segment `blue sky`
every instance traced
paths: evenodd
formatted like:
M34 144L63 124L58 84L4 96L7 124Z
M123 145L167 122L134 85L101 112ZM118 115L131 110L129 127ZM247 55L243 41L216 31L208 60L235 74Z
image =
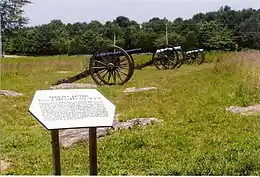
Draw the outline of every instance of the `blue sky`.
M218 10L221 6L228 5L232 7L232 9L238 9L249 8L260 9L260 0L32 0L32 4L28 5L24 8L25 14L29 19L29 25L38 25L48 23L53 19L61 19L64 23L85 22L89 22L92 20L97 20L101 22L110 21L121 15L129 17L130 19L141 23L155 17L166 18L169 20L173 20L178 17L189 18L193 15L200 12L205 12Z

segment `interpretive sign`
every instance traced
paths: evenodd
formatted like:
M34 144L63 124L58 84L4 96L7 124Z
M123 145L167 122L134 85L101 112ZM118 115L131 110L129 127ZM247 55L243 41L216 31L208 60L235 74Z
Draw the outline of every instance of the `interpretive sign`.
M113 122L115 110L115 106L99 92L95 89L70 89L68 90L42 90L36 91L31 104L29 108L29 112L43 125L49 130L51 130L52 144L53 163L54 175L61 175L60 157L59 138L59 129L82 128L89 128L89 153L90 171L90 175L97 175L97 144L96 127L109 127L113 126Z
M34 97L30 106L29 111L35 118L49 130L56 129L78 128L87 127L109 127L113 125L113 122L115 110L115 106L106 98L99 92L95 89L71 89L69 90L42 90L36 91Z

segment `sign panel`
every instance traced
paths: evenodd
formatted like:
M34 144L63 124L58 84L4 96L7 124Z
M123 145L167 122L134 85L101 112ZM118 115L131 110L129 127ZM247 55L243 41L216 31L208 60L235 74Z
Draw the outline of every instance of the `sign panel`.
M99 92L95 89L71 89L67 90L42 90L36 91L29 109L29 112L42 124L49 130L54 129L67 129L72 128L95 127L109 127L113 125L113 121L115 112L115 106Z

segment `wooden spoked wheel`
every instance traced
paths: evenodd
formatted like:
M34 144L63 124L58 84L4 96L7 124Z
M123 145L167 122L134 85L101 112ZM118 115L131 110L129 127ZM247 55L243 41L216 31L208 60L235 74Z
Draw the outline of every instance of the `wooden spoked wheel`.
M94 54L90 60L89 65L89 71L92 78L98 85L122 85L126 83L132 76L134 71L134 62L131 56L123 49L117 46L109 46L100 50L95 54Z
M153 57L152 59L153 63L157 69L161 70L170 69L174 69L177 65L179 61L178 53L177 52L173 47L174 46L167 45L165 46L160 48L153 52Z
M177 50L177 51L179 58L179 62L177 66L177 68L180 68L185 62L186 58L185 51L184 53L183 49L181 49Z
M200 64L204 63L205 59L205 53L203 51L199 51L199 49L198 49L195 51L190 53L186 53L186 58L185 63L189 65L202 65Z

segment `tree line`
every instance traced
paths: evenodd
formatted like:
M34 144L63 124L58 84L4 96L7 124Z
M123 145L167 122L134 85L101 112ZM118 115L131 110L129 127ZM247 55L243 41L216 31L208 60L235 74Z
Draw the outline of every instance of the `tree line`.
M114 21L107 21L104 25L98 21L91 21L90 23L82 22L64 24L61 20L56 19L47 24L31 27L16 26L12 28L5 28L4 35L4 50L6 54L31 55L65 55L92 54L104 46L113 44L114 35L116 35L116 45L126 48L125 43L126 39L131 42L129 48L141 48L147 52L151 52L157 47L165 43L165 32L167 23L168 35L168 40L170 45L176 46L180 45L186 50L194 48L202 48L206 50L238 50L243 48L256 49L260 49L260 9L256 10L251 8L240 10L234 10L227 6L223 6L217 11L195 14L192 18L185 20L181 18L177 18L172 21L165 18L161 19L156 17L151 19L147 22L139 24L135 21L123 16L119 16Z

